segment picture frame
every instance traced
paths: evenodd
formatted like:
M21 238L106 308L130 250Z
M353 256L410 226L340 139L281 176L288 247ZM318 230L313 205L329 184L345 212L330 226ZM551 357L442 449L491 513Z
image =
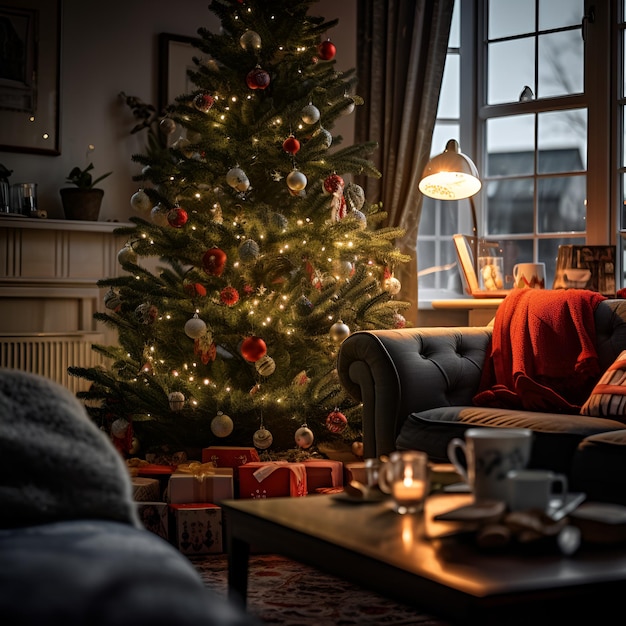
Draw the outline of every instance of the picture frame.
M564 244L559 246L553 289L566 289L573 288L584 289L598 292L607 297L616 297L616 245L584 245Z
M174 101L177 96L192 92L195 88L187 73L188 70L196 70L197 66L193 63L193 57L199 55L198 49L193 46L194 37L161 32L159 36L159 87L158 102L160 111L164 111L166 107Z
M61 31L61 0L0 0L0 64L0 151L30 153L56 156L60 154L60 53Z

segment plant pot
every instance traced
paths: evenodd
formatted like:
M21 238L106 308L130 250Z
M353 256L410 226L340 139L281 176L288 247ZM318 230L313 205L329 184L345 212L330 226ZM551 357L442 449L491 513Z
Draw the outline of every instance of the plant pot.
M66 219L73 220L78 220L97 221L98 219L102 200L104 193L102 189L95 188L91 189L83 189L70 187L60 189L61 198Z

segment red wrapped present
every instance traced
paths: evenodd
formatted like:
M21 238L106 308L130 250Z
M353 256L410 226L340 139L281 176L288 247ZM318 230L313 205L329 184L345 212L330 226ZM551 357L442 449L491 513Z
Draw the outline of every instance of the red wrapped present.
M285 461L275 461L271 462L250 462L239 467L239 497L243 499L288 496L298 497L307 495L307 475L304 463L289 463Z
M260 461L258 453L255 447L248 448L233 446L212 446L202 449L202 463L212 463L217 467L225 467L236 468L247 463Z
M163 502L137 502L137 508L141 522L146 529L168 540L169 536L168 505Z
M307 487L309 494L321 488L336 487L342 487L344 483L343 480L343 464L341 461L322 459L309 459L303 462L305 466L307 477Z
M181 553L190 556L213 553L221 553L223 549L222 528L222 508L212 503L182 503L180 504L171 504L169 508L173 511L174 523L173 536L175 544Z
M200 473L179 471L186 468L180 467L169 479L167 502L174 504L204 502L218 504L225 499L232 499L234 495L233 468L217 468L211 467Z

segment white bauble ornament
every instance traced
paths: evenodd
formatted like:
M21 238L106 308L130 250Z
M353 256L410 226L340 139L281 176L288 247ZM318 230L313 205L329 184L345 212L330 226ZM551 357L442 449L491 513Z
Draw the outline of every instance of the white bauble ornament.
M298 170L294 169L289 174L286 179L287 185L290 190L298 192L306 188L307 182L307 177L303 173Z
M123 265L127 263L137 264L137 255L130 243L126 243L123 248L119 250L117 257L120 264Z
M322 145L327 149L331 147L333 138L331 133L327 130L323 128L320 128L313 133L314 137L322 136Z
M351 114L354 110L355 106L354 100L349 96L344 96L351 101L349 103L343 110L342 108L341 114L343 115L347 115Z
M252 30L246 30L240 38L240 44L243 49L254 50L261 50L262 41L259 34Z
M168 217L169 210L159 203L151 209L150 217L153 223L159 226L169 227Z
M187 336L193 339L197 339L204 335L207 329L207 325L203 320L199 318L197 312L193 317L186 322L184 327L184 331Z
M350 210L360 210L363 208L365 201L365 194L363 189L360 185L350 182L348 182L345 186L343 194Z
M298 446L303 449L309 449L313 443L314 439L314 435L312 431L305 425L298 428L295 434L295 441Z
M344 341L350 334L350 329L343 321L339 320L338 322L334 323L331 327L329 332L330 338L334 341L339 343Z
M217 416L212 419L210 427L213 434L218 437L226 437L232 433L234 426L232 419L227 415L218 410Z
M134 193L131 197L130 201L131 207L135 210L140 213L148 213L152 208L152 203L148 195L141 189Z
M393 296L399 293L401 289L401 282L395 277L392 276L384 280L384 289Z
M243 192L247 191L250 186L250 183L248 178L244 171L240 167L236 167L229 170L226 175L226 180L229 186L238 191Z
M269 376L275 372L276 366L274 359L267 355L265 355L255 362L255 367L257 371L260 375L265 377Z
M357 220L360 229L364 230L367 226L367 219L364 213L358 210L353 210L347 215Z
M185 401L185 397L183 393L178 391L168 393L168 400L171 411L180 411L184 406Z
M270 447L273 441L273 434L262 426L253 434L253 443L255 447L261 450L264 450Z
M126 437L130 424L125 418L118 418L114 420L111 426L111 435L116 438L122 439Z
M319 121L320 117L320 113L319 109L312 104L308 104L302 109L301 114L301 118L304 123L309 124L313 124Z

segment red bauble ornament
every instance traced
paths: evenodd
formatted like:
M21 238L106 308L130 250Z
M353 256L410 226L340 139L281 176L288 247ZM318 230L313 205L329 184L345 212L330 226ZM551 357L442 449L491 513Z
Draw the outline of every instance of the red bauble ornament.
M347 425L347 419L345 415L336 409L329 413L326 419L325 423L328 430L332 433L338 434L342 432L346 429Z
M192 297L197 296L204 297L207 293L206 288L202 284L198 283L187 283L184 287L186 293Z
M179 207L175 207L167 213L167 220L171 227L180 228L188 221L188 216L187 212L183 209Z
M323 42L318 45L318 54L320 59L327 61L331 60L335 57L336 51L336 46L329 40Z
M199 93L194 99L194 104L195 108L202 112L208 112L214 104L214 97L207 93Z
M236 304L239 300L239 293L235 288L231 286L226 286L220 293L220 301L224 304L228 306L232 306Z
M285 140L282 145L284 151L290 154L294 155L299 151L300 147L300 143L295 137L291 136Z
M203 268L207 274L215 276L221 276L224 270L227 257L226 253L222 250L218 248L211 248L204 255L202 261Z
M337 193L339 190L344 188L345 184L343 179L340 175L332 174L327 177L324 181L323 185L324 189L327 193L332 194Z
M250 362L256 362L267 353L267 346L262 338L255 336L250 336L243 340L240 350L243 357Z
M247 74L246 79L247 86L251 89L260 89L262 90L268 87L270 83L270 76L268 72L257 66Z

